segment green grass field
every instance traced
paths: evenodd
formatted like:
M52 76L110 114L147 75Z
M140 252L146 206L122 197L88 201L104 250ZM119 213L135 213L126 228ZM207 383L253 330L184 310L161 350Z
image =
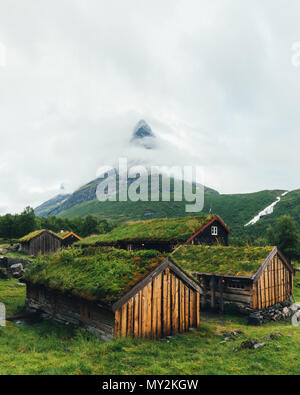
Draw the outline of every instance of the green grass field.
M52 324L48 322L34 323L8 324L0 329L0 374L162 374L240 374L300 374L300 328L292 327L289 322L271 323L261 327L247 327L245 319L226 316L226 327L216 324L202 323L200 330L166 340L153 341L121 339L110 342L105 342L86 332ZM16 286L16 280L0 280L0 301L6 304L8 315L23 309L25 298L25 287ZM266 346L257 350L245 350L233 352L233 349L247 339L254 338L262 341L273 332L280 332L282 336L274 340L266 341ZM235 341L220 344L224 337L221 332L240 329L245 333ZM295 281L295 296L300 302L300 277L299 272Z

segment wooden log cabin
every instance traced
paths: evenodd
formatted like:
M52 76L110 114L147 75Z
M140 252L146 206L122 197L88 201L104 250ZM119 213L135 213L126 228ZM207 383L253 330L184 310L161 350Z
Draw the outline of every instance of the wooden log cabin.
M96 333L105 339L109 339L128 336L155 339L188 331L191 327L198 328L200 323L200 297L201 289L195 280L172 261L163 257L156 251L148 251L130 252L107 248L99 248L90 256L86 256L87 251L74 252L74 258L70 258L71 250L61 251L38 265L33 265L26 271L24 281L27 285L27 292L26 305L29 310L42 312L52 319L56 321L75 325ZM52 265L52 259L56 264Z
M94 235L84 239L76 244L84 247L91 246L109 246L122 249L131 250L154 249L163 252L169 252L173 251L175 247L181 244L191 244L196 245L200 244L213 245L215 244L228 245L228 237L231 232L220 217L214 215L200 216L196 216L192 217L155 219L153 220L130 222L121 225L114 229L109 233L102 235Z
M82 240L81 237L80 237L73 232L67 231L63 231L57 234L62 240L62 244L64 247L68 247L81 240Z
M233 247L211 246L183 246L173 253L173 258L180 266L191 274L199 281L202 290L201 305L203 309L217 309L224 311L229 309L236 308L241 312L249 314L254 311L266 309L283 302L292 300L294 269L277 247Z
M26 253L30 255L37 255L40 253L45 254L49 254L54 253L63 246L62 240L57 234L49 230L42 229L44 230L39 230L32 232L20 239L21 246L22 252Z

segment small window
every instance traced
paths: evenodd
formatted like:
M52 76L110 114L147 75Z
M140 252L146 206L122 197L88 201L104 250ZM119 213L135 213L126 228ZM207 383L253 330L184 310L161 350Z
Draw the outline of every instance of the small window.
M218 227L216 226L212 226L211 229L211 233L213 236L217 236L218 234Z
M227 285L228 288L237 289L245 289L245 285L243 283L236 281L227 281L226 285Z

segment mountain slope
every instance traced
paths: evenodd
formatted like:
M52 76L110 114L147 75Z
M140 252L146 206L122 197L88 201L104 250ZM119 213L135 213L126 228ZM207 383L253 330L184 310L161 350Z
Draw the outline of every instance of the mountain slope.
M246 228L244 225L250 221L253 217L265 207L271 204L282 191L264 191L246 194L224 195L219 194L212 190L207 189L205 192L205 203L202 213L206 214L210 212L221 216L231 229L234 235L248 235L255 234L257 229L265 228L270 222L270 218L264 217L256 224ZM100 202L97 200L92 200L72 207L59 213L58 216L63 217L85 216L89 214L93 214L99 217L119 221L147 219L163 217L180 217L188 215L185 210L186 202L161 202ZM280 203L271 216L272 219L278 217L279 212L281 216L282 211ZM282 199L281 204L286 204L287 197ZM300 216L300 193L299 195L299 218Z
M224 195L206 187L205 192L205 202L202 214L214 213L221 216L232 231L233 235L233 239L246 240L253 240L259 237L265 237L267 228L274 225L277 219L282 215L290 215L296 220L300 227L300 190L293 191L282 197L279 203L274 208L274 212L263 217L254 225L244 226L254 217L265 208L271 204L285 191L283 190L261 191L255 193ZM180 217L188 215L185 210L186 201L178 202L171 201L169 202L133 202L129 201L125 202L101 202L95 199L96 190L99 180L94 180L57 204L57 206L49 205L49 211L43 211L41 215L57 215L58 217L71 218L78 216L82 217L92 214L98 217L119 222L125 221L167 217ZM41 209L35 212L41 213Z
M35 212L37 216L47 216L49 212L50 212L60 205L66 200L70 197L70 194L60 194L49 200L45 202L39 206L35 209Z
M284 190L263 191L245 194L223 195L212 189L205 187L205 202L203 214L212 213L220 215L232 230L234 238L245 241L265 236L267 228L273 225L278 217L284 214L291 214L300 225L300 190L291 192L281 197L280 202L277 198L285 192ZM60 195L44 203L35 209L36 214L40 216L51 216L68 217L85 216L92 214L102 218L117 221L137 220L164 217L180 217L188 215L185 210L186 206L186 201L173 202L174 178L169 178L171 187L171 202L165 202L160 198L160 202L141 202L133 202L129 200L125 202L113 202L109 201L101 202L97 199L96 193L98 185L104 179L98 178L88 183L69 195ZM129 143L145 150L156 150L159 146L159 140L145 121L141 120L137 123ZM252 219L277 200L273 213L260 218L255 224L245 227ZM151 186L151 179L146 177L143 182L148 182L148 196L150 196ZM161 184L155 194L161 196L162 189ZM139 151L142 157L140 162L143 163L143 151ZM128 187L135 181L129 180Z

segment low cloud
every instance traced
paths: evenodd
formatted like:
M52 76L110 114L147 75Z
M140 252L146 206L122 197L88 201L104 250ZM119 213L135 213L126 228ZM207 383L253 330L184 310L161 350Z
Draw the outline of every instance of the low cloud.
M299 1L267 0L263 2L258 0L238 2L231 0L197 1L167 0L163 1L117 0L109 2L102 0L54 0L41 2L8 0L1 3L0 26L0 41L6 50L6 67L0 67L1 148L0 165L0 213L20 211L27 205L35 206L61 192L61 184L68 193L95 177L100 166L116 162L119 157L142 158L152 163L170 165L195 164L204 167L206 183L224 193L248 192L263 189L298 189L299 106L300 68L294 67L291 60L293 55L292 44L300 41L298 17L300 9ZM141 119L145 119L159 139L159 148L145 153L129 144L134 125Z

